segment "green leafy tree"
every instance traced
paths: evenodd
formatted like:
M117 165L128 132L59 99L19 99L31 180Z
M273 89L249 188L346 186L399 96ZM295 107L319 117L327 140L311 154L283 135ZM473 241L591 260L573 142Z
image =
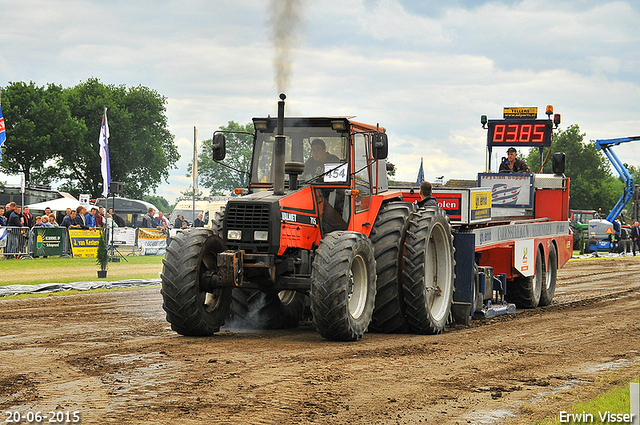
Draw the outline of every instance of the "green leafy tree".
M179 192L185 197L194 197L199 198L203 196L203 192L199 190L196 191L195 194L192 186L189 186L189 188L187 190Z
M169 210L170 203L169 205L169 203L164 197L156 195L143 195L141 198L143 201L151 203L164 212L170 211Z
M154 192L163 179L167 181L171 169L180 157L172 135L167 128L166 107L166 98L155 91L144 86L130 87L101 84L99 80L92 78L68 90L68 99L71 115L86 126L88 130L80 141L65 147L66 154L59 161L60 176L66 182L60 187L72 193L89 193L96 197L102 193L103 185L100 165L101 161L99 154L99 131L104 110L106 106L110 132L109 147L111 179L124 182L123 196L140 199L145 194Z
M253 135L254 129L252 122L243 126L231 120L227 126L221 126L219 130L245 132L250 134L226 133L226 157L222 162L229 167L214 162L212 152L212 138L202 142L202 151L198 156L198 171L200 187L211 189L211 195L224 195L228 194L238 187L246 187L248 183L248 176L245 172L249 171L253 142ZM188 170L191 174L191 165Z
M15 82L4 88L2 92L2 108L5 121L7 137L3 147L3 156L0 167L7 174L24 174L26 183L47 183L59 171L53 162L60 158L66 146L78 144L86 132L84 124L72 118L66 100L66 96L62 88L53 84L40 87L33 83Z
M631 175L634 180L634 184L637 189L640 184L640 168L624 163L625 166ZM625 217L630 218L634 212L633 197L632 197L624 208L627 210Z
M585 133L581 133L578 125L572 125L554 135L553 145L543 150L544 165L541 173L552 173L552 163L551 156L556 152L564 152L566 156L565 163L565 175L570 178L570 186L571 194L570 209L600 209L605 213L612 209L622 193L623 187L622 182L611 174L608 161L602 152L596 148L595 141L584 142ZM538 172L540 168L540 156L538 148L532 148L526 160L532 171Z

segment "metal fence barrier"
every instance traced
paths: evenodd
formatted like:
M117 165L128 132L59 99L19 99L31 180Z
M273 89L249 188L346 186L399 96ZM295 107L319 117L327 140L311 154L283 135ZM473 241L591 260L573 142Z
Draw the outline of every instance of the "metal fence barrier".
M3 253L6 258L14 258L31 257L30 251L31 231L28 227L2 227L0 230L0 246L3 246Z
M3 255L6 259L19 258L58 257L72 257L73 253L69 230L65 227L35 227L31 229L27 227L0 227L0 259ZM105 237L105 241L112 257L114 254L114 250L131 247L131 252L127 255L135 255L160 249L152 241L140 248L138 237L139 229L133 228L116 229L113 230L114 235L113 242L107 230ZM170 243L172 233L164 229L162 239L166 239L163 249ZM129 232L121 235L118 231ZM150 231L156 232L155 228Z
M0 227L0 255L4 255L6 259L21 258L27 258L53 256L57 256L64 257L71 256L71 247L67 228L63 227L34 227L32 230L27 227Z

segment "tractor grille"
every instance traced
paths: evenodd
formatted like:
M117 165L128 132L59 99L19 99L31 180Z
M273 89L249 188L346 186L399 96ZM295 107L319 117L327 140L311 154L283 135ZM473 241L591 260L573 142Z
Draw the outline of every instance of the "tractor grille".
M269 205L261 204L237 203L239 204L228 204L226 212L227 229L254 230L269 230Z

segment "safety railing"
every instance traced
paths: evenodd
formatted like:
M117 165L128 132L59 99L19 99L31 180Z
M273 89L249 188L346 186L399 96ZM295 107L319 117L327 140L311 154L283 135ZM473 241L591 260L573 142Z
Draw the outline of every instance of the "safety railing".
M71 255L71 250L68 232L68 229L64 227L35 227L31 229L27 227L0 227L0 255L4 255L6 259L21 258L31 258L38 257L59 256L63 257Z
M27 258L31 257L30 250L31 230L27 227L2 227L0 230L0 247L5 258Z

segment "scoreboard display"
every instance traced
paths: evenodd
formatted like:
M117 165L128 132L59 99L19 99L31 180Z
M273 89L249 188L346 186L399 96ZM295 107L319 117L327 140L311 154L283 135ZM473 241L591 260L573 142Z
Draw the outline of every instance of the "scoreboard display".
M551 145L553 126L552 120L510 119L503 120L488 120L488 146L505 146L518 148L518 146L525 146L548 147Z

